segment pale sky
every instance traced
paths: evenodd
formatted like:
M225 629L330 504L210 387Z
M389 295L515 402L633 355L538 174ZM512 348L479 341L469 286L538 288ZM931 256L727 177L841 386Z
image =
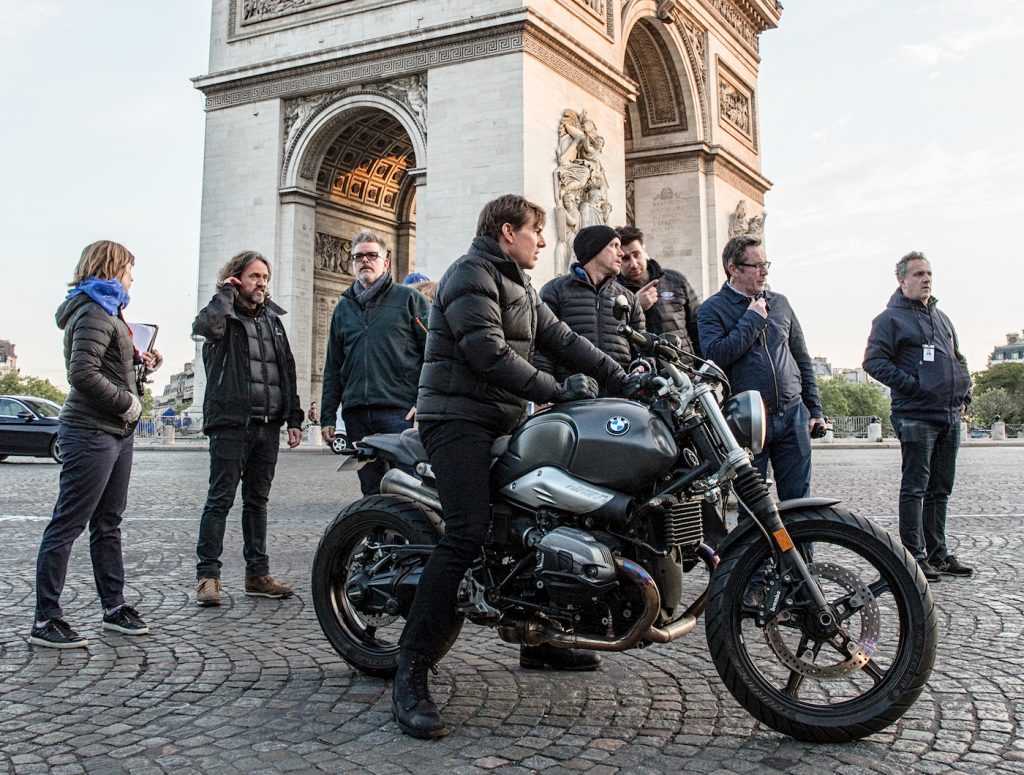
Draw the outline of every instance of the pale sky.
M957 327L972 370L984 369L987 356L1007 332L1024 329L1024 306L1016 298L1017 245L1008 238L1024 215L1024 156L1020 136L1024 114L1016 83L1024 69L1024 14L1016 0L943 0L928 2L786 0L780 28L762 35L759 103L763 174L775 184L767 196L767 247L773 288L789 296L802 322L812 354L827 356L835 366L859 366L871 321L896 287L892 269L899 256L915 248L928 254L935 272L935 293ZM207 71L210 0L181 0L172 4L133 0L0 0L0 99L4 104L0 152L6 183L0 190L0 217L4 238L0 252L0 337L15 342L22 372L65 384L61 340L52 318L83 246L101 237L122 242L136 255L137 265L128 319L160 324L158 344L168 363L156 376L155 393L195 352L188 336L195 307L204 117L201 97L188 80Z

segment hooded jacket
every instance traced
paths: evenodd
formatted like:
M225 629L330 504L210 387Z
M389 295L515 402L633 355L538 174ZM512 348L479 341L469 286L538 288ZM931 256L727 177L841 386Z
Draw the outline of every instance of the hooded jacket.
M136 352L128 325L120 314L112 315L86 294L79 294L68 299L59 306L55 316L58 327L64 331L64 354L70 391L59 416L59 421L67 426L101 430L122 438L133 434L136 423L125 422L119 415L132 407L132 396L139 396L135 372Z
M416 418L422 421L460 419L475 422L495 432L507 433L523 418L527 401L550 402L558 384L552 375L538 370L531 362L537 349L555 360L565 361L574 371L588 373L603 384L620 387L625 375L614 361L556 319L537 294L519 266L501 250L494 238L476 236L468 252L453 264L441 278L430 313L424 363L420 376Z
M697 313L700 303L693 288L682 273L669 269L664 269L654 259L647 259L648 281L642 283L632 281L620 274L617 279L623 286L635 294L645 285L655 279L659 280L657 288L659 296L658 301L643 313L645 317L647 331L656 334L672 334L680 338L683 349L700 357L701 353L697 325Z
M768 319L749 309L750 299L729 287L727 282L717 293L705 300L698 311L697 318L701 349L705 358L712 360L726 371L734 394L747 390L758 390L769 413L785 410L801 399L813 418L821 418L823 414L812 361L806 346L802 330L793 309L784 295L765 290L764 297L768 305Z
M969 405L971 398L971 381L965 358L959 350L957 335L949 318L937 308L937 298L930 297L928 303L909 299L898 288L891 297L885 310L873 320L862 365L866 372L890 388L892 401L892 414L898 418L923 420L951 425L961 420L961 405ZM925 345L934 346L933 360L925 360Z
M237 293L233 285L225 283L199 313L193 324L193 334L205 338L202 351L207 382L203 405L205 433L225 428L246 427L252 418L252 353L249 342L250 332L235 308ZM287 313L279 306L269 299L256 314L265 317L263 324L272 332L270 352L264 347L264 357L272 361L276 369L276 380L283 403L281 417L289 428L300 428L304 416L297 393L295 363L280 316Z
M620 295L625 295L630 306L627 322L635 331L645 331L645 316L635 295L620 283L616 277L607 278L598 286L594 285L581 265L574 263L567 274L552 279L541 288L540 296L557 318L625 369L634 357L634 351L628 339L617 331L620 321L613 316L614 301ZM542 355L534 360L539 368L562 380L572 373L564 367L556 365Z
M412 287L396 284L386 274L381 289L367 302L358 299L355 282L343 293L333 312L324 367L321 411L326 423L333 424L339 404L347 408L362 406L378 406L408 409L415 404L427 333L429 301Z

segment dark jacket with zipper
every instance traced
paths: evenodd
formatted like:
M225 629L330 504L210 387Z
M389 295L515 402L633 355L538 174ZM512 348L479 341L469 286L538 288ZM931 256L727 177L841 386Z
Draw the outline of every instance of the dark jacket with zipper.
M415 404L427 333L429 301L412 287L396 284L386 275L380 290L366 303L359 300L354 282L343 294L333 312L324 367L321 411L325 424L333 424L339 404L347 408L363 406L393 407L408 410Z
M701 353L697 325L697 313L700 303L693 288L682 273L669 269L663 269L654 259L648 259L648 278L646 282L633 282L620 274L617 281L635 294L646 284L656 279L659 281L657 288L659 296L658 301L644 312L647 331L654 334L672 334L680 338L684 350L700 357Z
M441 278L430 313L424 366L421 372L417 405L417 419L428 421L459 419L475 422L495 432L507 433L523 418L527 401L549 402L554 395L558 384L553 376L538 369L531 363L538 349L552 359L565 362L573 371L590 374L603 384L620 388L625 375L614 361L559 321L542 301L517 263L505 254L491 237L475 237L467 254L455 262Z
M636 331L645 331L644 314L633 292L624 287L615 277L605 279L599 286L595 286L581 265L574 263L567 274L552 279L541 288L540 296L557 318L567 325L571 330L583 337L625 369L636 355L628 339L617 331L620 321L613 316L614 301L620 295L625 295L631 307L626 322ZM541 353L535 360L536 366L562 380L573 372L555 364Z
M135 366L137 355L128 326L121 315L111 315L83 292L63 302L56 311L57 326L64 331L64 355L70 389L59 416L59 422L71 427L96 429L124 438L132 434L137 423L124 421L119 415L131 408L133 395L139 397Z
M748 309L751 300L726 284L701 305L696 316L703 357L713 361L725 370L734 394L746 390L758 390L769 413L784 410L802 400L813 418L821 418L823 414L811 357L807 349L801 327L793 310L785 296L767 290L764 295L768 308L768 319Z
M253 313L238 309L235 286L225 283L199 313L193 324L193 334L205 338L202 351L207 381L203 405L204 433L229 428L247 427L252 420L286 425L290 428L300 428L304 416L297 393L295 363L280 316L287 313L270 299ZM277 414L271 393L280 390L280 410ZM253 370L259 370L259 388L253 391Z
M944 424L955 424L961 420L961 406L971 404L971 381L965 358L959 349L957 335L949 318L937 308L937 300L932 296L927 304L906 298L898 288L890 299L885 310L873 320L863 363L866 372L891 389L892 415L899 418L923 420ZM926 344L934 347L933 361L924 360Z

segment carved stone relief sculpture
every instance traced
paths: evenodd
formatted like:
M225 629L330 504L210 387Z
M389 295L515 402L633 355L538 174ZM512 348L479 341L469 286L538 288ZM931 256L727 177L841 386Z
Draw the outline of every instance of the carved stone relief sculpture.
M608 184L601 159L605 140L597 134L597 127L584 111L580 112L567 108L563 112L559 125L556 152L556 168L553 175L556 231L555 260L556 271L564 272L568 269L572 243L579 229L588 226L607 223L612 209L608 199Z
M760 215L754 215L748 218L746 211L746 200L741 199L737 204L735 211L729 217L729 238L744 235L749 235L764 240L764 229L767 213L763 210Z
M351 241L323 232L316 232L314 247L314 265L315 269L341 275L351 274L351 261L350 257Z
M330 4L338 0L243 0L242 7L242 17L243 23L253 23L295 12L308 7Z
M750 112L750 99L725 79L719 78L719 110L721 118L749 137L751 133Z

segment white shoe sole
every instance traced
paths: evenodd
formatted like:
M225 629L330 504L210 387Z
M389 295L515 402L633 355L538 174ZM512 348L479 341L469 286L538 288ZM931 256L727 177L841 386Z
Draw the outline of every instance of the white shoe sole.
M119 633L132 636L148 634L150 631L148 627L140 628L125 628L115 624L104 621L102 624L102 628L108 630L119 632Z
M290 597L295 593L288 593L286 594L282 593L276 594L260 592L250 591L246 590L245 593L248 596L252 596L263 597L273 599L281 599Z
M84 639L79 641L64 643L56 643L29 635L28 642L33 645L50 648L63 649L80 648L84 648L88 647L88 641Z

